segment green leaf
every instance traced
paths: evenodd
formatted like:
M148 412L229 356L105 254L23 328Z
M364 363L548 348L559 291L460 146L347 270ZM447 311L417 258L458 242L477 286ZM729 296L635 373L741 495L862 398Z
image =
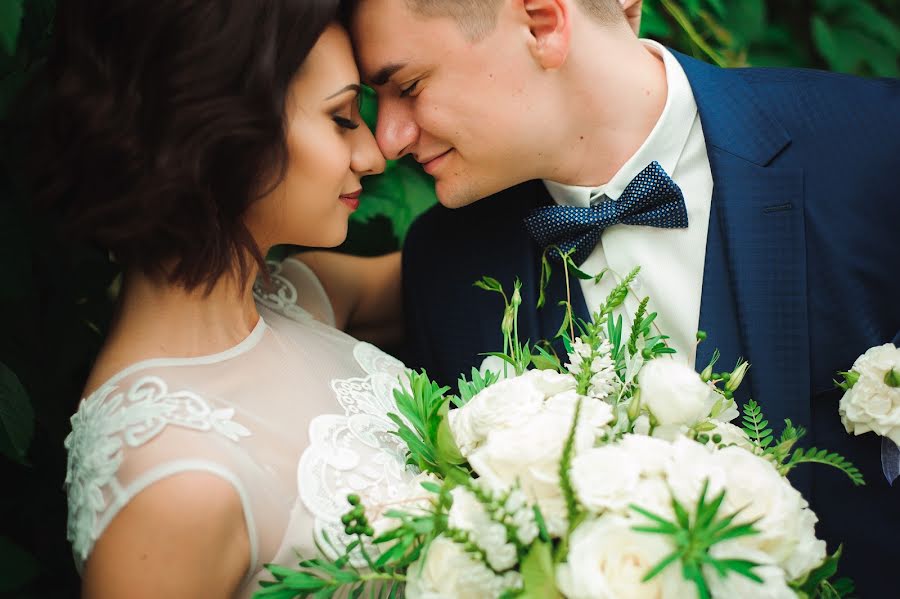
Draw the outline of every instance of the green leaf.
M765 0L741 0L737 2L729 2L728 9L721 23L723 27L733 35L732 48L744 48L752 42L757 40L764 34L767 24L767 9Z
M436 203L433 181L411 157L405 157L397 161L388 161L384 173L363 178L363 192L360 205L351 218L355 222L366 223L379 216L386 217L390 221L394 236L401 245L410 226L417 217Z
M29 397L16 376L5 364L0 363L0 453L21 464L26 464L26 455L31 442L34 430L35 416Z
M574 262L570 255L566 255L565 258L566 265L570 273L580 280L590 280L594 278L593 276L585 272L578 267Z
M19 35L21 28L23 13L23 4L24 0L3 0L0 3L0 45L7 54L11 55L15 54Z
M462 455L450 429L448 416L449 410L449 400L446 400L444 404L437 414L440 418L440 423L437 430L436 441L436 455L438 459L447 464L458 465L465 463L465 459Z
M801 463L818 463L828 465L843 471L851 480L855 486L861 486L865 485L864 477L857 467L851 462L835 452L830 452L812 447L806 450L797 449L782 469L783 474L787 474L793 467Z
M471 370L471 382L466 381L465 377L460 377L457 384L459 392L459 402L454 402L459 408L469 402L472 398L483 390L499 380L500 374L487 370L483 376L478 369L473 367Z
M534 350L538 353L531 356L531 360L536 369L541 370L554 370L558 372L564 372L564 368L559 359L556 355L550 353L542 347L535 345Z
M641 37L648 37L656 39L661 38L669 38L672 34L672 28L659 12L655 5L647 3L643 5L640 33L641 31Z
M487 291L491 291L503 294L503 288L501 283L497 279L487 276L483 276L480 280L475 282L474 286Z
M552 275L552 267L547 255L547 250L544 250L541 261L542 266L540 278L539 293L539 298L535 308L540 309L546 304L546 290Z
M562 596L556 588L554 567L550 543L540 540L533 543L521 565L521 569L524 591L522 596L531 599L548 599L561 598Z

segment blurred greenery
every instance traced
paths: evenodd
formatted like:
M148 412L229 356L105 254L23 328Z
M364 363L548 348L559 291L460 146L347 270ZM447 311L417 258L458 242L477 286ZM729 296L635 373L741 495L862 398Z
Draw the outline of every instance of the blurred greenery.
M48 234L48 225L32 213L25 165L40 116L36 111L42 92L40 77L50 38L55 0L0 0L0 282L0 307L5 315L0 347L0 471L5 491L0 496L3 527L0 533L0 595L23 598L76 596L78 584L65 534L66 527L64 439L83 384L110 321L117 269L102 251L86 247L63 247ZM868 76L900 77L900 0L644 0L643 34L696 57L725 66L765 65L814 67ZM415 217L434 203L433 182L408 159L390 163L384 175L366 180L363 202L351 223L350 236L342 249L367 256L397 249ZM377 108L370 93L363 101L364 116L371 125Z

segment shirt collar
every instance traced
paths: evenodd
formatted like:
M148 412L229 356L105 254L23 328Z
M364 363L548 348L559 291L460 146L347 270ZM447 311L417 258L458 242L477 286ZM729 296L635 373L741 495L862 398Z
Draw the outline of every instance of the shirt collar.
M650 52L663 58L667 81L667 98L662 114L648 137L635 153L606 184L596 187L586 187L567 185L547 180L543 180L551 196L557 204L587 207L593 198L603 195L616 200L635 176L655 159L671 177L686 144L697 114L697 106L687 77L675 56L659 43L648 39L640 40Z

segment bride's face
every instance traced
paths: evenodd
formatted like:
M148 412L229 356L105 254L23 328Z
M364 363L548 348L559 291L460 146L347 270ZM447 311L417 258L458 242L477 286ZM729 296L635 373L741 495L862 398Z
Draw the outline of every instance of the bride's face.
M263 252L273 245L286 243L311 247L333 247L343 242L347 233L348 217L357 208L361 176L383 172L384 160L371 133L361 119L358 110L359 78L346 31L333 24L324 31L291 84L285 105L285 127L288 162L283 178L260 200L251 205L247 214L247 225Z

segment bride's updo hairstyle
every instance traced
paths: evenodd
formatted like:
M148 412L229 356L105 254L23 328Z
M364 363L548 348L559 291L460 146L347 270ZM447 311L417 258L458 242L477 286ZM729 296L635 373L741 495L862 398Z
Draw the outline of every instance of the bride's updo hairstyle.
M288 158L285 136L285 104L289 85L322 32L337 18L338 0L59 0L49 71L50 87L46 116L49 151L41 156L40 204L58 214L69 237L93 243L112 252L118 263L190 288L210 287L224 274L235 268L244 279L254 261L263 266L263 257L242 219L247 207L283 178Z

